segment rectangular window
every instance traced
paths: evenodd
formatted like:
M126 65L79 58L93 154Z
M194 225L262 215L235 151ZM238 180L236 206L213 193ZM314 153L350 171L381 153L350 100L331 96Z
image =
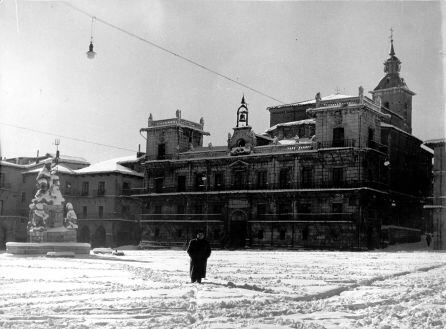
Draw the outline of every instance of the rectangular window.
M201 204L196 204L194 208L195 215L196 214L202 214L203 212L203 208Z
M266 188L267 184L267 172L265 171L260 171L258 172L257 173L257 188Z
M124 218L127 218L128 214L129 216L130 210L130 206L128 205L123 205L121 209L121 212Z
M122 189L122 194L126 195L130 194L131 186L130 188L130 183L128 182L123 182ZM104 184L104 192L105 190L105 182Z
M245 176L243 171L235 171L233 174L233 188L236 189L241 189L245 188Z
M65 184L65 193L69 195L71 195L72 190L71 192L71 190L72 186L70 182L66 181Z
M83 196L87 196L89 193L89 182L83 182L82 185L82 194Z
M301 179L302 187L312 187L313 174L313 170L312 167L304 167L302 168L302 172Z
M262 240L264 237L264 231L262 230L258 230L257 234L257 238L258 240Z
M372 128L368 128L368 140L369 142L373 142L374 140L374 129Z
M179 205L177 205L177 214L185 214L185 206L181 204Z
M162 177L157 177L159 178L155 178L155 192L157 193L161 193L163 192L163 188L164 178Z
M99 183L98 181L98 196L101 196L105 194L105 183L104 181L100 181Z
M344 145L344 129L343 127L333 128L333 139L332 146L335 147L343 147Z
M103 218L103 206L98 206L98 216L99 218Z
M182 175L178 176L177 179L178 183L177 188L178 192L182 192L186 191L186 176Z
M195 176L195 187L196 191L204 191L206 186L206 182L207 178L205 174L203 173L196 173Z
M162 206L160 205L155 205L155 206L154 210L155 214L161 214L162 212Z
M222 208L223 208L221 204L215 204L213 205L212 206L212 213L215 214L221 214L222 212Z
M300 203L298 206L298 212L301 213L310 213L311 211L311 204L309 203Z
M160 160L166 159L165 158L165 145L163 142L162 144L158 144L158 155L157 159Z
M83 208L82 215L83 213L83 218L87 218L88 214L88 211L87 206L83 206Z
M280 237L279 235L280 240L285 240L286 232L287 231L283 229L281 230L280 231Z
M22 192L21 195L21 202L25 202L26 200L26 192Z
M224 174L221 172L217 172L214 174L215 184L215 189L218 190L222 190L224 187Z
M279 179L279 188L289 188L290 186L290 180L289 175L290 177L290 172L289 168L284 168L280 170Z
M292 207L290 203L279 203L278 208L279 218L282 220L287 220L292 218Z
M0 187L4 187L5 185L5 175L2 173L0 173Z
M257 215L261 215L259 216L264 217L265 214L266 216L267 210L267 204L257 204Z
M338 187L342 186L343 180L343 168L333 168L332 171L332 179L333 187Z
M335 202L337 203L332 203L332 212L335 213L342 213L343 204L341 203Z

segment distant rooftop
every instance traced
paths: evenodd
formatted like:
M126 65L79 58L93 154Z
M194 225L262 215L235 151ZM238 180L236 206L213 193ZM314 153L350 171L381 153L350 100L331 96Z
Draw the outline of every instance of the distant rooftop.
M136 160L136 155L131 155L133 156L122 157L108 160L96 163L84 168L79 169L73 171L77 174L87 174L108 173L113 172L130 175L141 177L145 176L144 175L128 168L120 164L131 161Z
M281 123L275 125L266 130L265 133L271 132L272 131L280 127L291 126L293 126L305 124L315 124L315 119L311 118L312 119L306 119L297 121L293 121L289 122Z
M295 103L285 104L269 107L268 106L267 110L279 108L294 106L300 106L304 105L315 104L316 102L315 98L312 99ZM357 97L357 96L346 95L340 94L332 94L321 98L321 101L326 101L342 99Z

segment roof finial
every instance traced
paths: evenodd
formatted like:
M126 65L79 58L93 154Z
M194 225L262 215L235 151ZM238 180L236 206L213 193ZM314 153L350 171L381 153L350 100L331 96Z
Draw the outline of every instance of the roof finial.
M390 56L394 56L395 54L393 44L393 29L391 26L390 30L391 34L390 36L391 44L391 49L389 54Z
M241 104L246 104L244 96L244 94L243 94L241 102Z

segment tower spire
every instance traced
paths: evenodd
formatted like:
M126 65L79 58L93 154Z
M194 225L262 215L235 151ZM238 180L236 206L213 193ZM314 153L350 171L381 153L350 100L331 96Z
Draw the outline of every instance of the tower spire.
M389 55L392 56L396 55L395 54L393 43L393 28L390 28L391 36L390 34L391 47Z

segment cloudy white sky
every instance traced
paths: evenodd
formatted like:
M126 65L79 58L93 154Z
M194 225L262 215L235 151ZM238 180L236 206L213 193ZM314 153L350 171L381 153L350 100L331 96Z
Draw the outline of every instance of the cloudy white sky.
M66 2L101 19L261 91L284 102L293 102L313 98L317 91L326 96L338 90L345 94L356 94L359 84L372 91L383 75L383 62L388 57L390 28L394 28L394 42L396 54L402 62L401 74L415 95L413 105L413 133L422 140L445 136L443 69L446 52L441 35L445 6L440 2L329 2L277 1L265 2L229 1L153 1L79 0ZM262 132L269 127L268 107L279 103L195 66L181 59L97 21L94 25L94 43L97 56L93 61L85 57L90 39L91 18L62 2L48 1L0 0L0 132L2 157L27 156L54 151L54 136L17 128L16 126L133 150L146 141L139 135L139 129L145 127L150 112L157 119L174 117L176 109L181 109L184 118L197 122L203 115L206 129L212 135L204 141L223 146L235 122L235 113L243 93L249 105L250 123L256 132ZM59 136L61 153L83 157L93 162L131 154L131 151L94 145Z

